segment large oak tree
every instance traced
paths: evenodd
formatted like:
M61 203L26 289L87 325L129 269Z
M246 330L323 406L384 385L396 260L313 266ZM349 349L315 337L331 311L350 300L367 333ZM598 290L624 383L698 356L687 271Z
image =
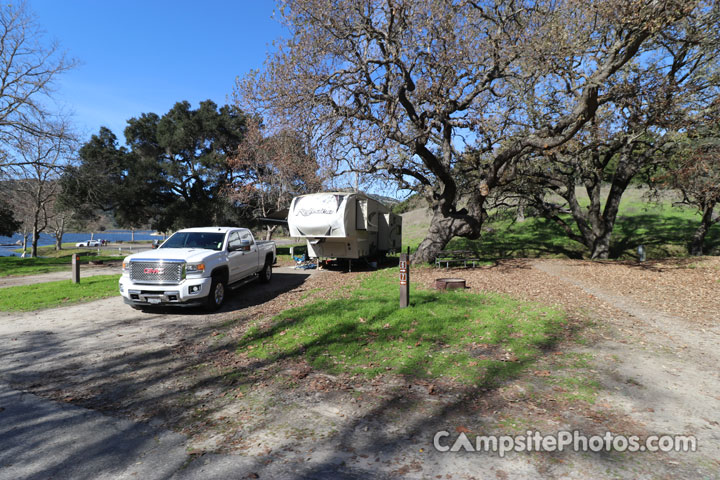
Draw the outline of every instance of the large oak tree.
M101 127L98 133L94 135L79 149L76 164L67 167L61 180L62 190L59 199L59 207L73 213L69 220L75 227L83 229L88 227L99 219L102 214L113 213L118 225L125 228L135 228L150 223L158 210L156 206L160 198L161 184L160 170L154 162L144 162L136 155L126 148L119 145L117 137L107 127Z
M211 225L236 224L241 221L243 210L235 207L225 194L237 173L227 161L243 140L246 128L244 113L232 105L219 107L208 99L193 110L187 101L177 103L166 114L146 113L129 120L124 133L128 147L120 146L116 137L109 129L103 128L80 149L79 164L68 171L63 180L63 201L82 216L89 219L94 211L112 212L118 225L127 228L137 228L147 224L163 232L187 227Z
M154 226L164 231L193 226L210 225L220 225L238 222L239 215L224 195L226 187L231 184L235 174L227 161L242 141L246 128L246 116L240 109L230 105L218 106L209 99L200 103L199 108L193 110L187 101L179 102L162 116L150 112L129 120L125 132L126 140L131 150L141 161L157 166L161 179L159 187L162 197L161 208L153 221Z
M523 204L532 206L543 216L556 223L572 239L585 245L592 258L607 258L610 253L610 242L622 197L631 182L648 181L654 172L668 168L681 132L694 125L717 96L720 85L720 12L716 9L702 9L689 15L646 43L644 55L631 61L612 82L612 88L618 93L613 100L599 107L595 116L571 141L551 151L536 152L521 161L509 183L521 197ZM584 189L589 200L587 206L581 203L576 192L578 188ZM566 82L575 82L574 72L567 72ZM559 196L564 201L560 203L547 200Z
M701 219L689 243L689 254L694 255L702 255L705 250L705 239L711 227L720 222L720 217L714 212L720 201L720 100L717 100L706 110L693 126L689 128L677 148L670 168L655 180L660 187L669 187L677 189L682 195L681 203L692 206L698 209Z
M428 262L455 236L478 238L487 215L487 200L515 162L533 152L548 152L570 141L596 113L598 108L623 94L613 87L613 79L630 61L647 51L645 45L696 11L707 7L700 3L670 0L558 1L382 0L282 0L280 13L291 34L270 55L262 72L255 72L238 82L237 92L244 102L272 119L285 121L291 128L304 128L316 142L319 155L325 162L341 162L349 156L365 159L364 169L396 180L400 186L421 192L429 199L432 215L429 231L413 259ZM471 148L480 155L464 155ZM572 82L565 81L571 71Z

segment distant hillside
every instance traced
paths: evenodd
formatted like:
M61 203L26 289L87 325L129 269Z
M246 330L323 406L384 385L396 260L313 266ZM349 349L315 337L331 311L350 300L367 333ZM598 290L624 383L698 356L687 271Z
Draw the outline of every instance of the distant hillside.
M378 201L394 210L395 206L401 203L400 201L394 198L375 194L367 193L368 196Z
M425 199L420 195L416 193L412 195L406 199L400 202L396 200L396 204L392 208L393 213L402 214L413 210L422 208L423 209L427 208L427 203Z

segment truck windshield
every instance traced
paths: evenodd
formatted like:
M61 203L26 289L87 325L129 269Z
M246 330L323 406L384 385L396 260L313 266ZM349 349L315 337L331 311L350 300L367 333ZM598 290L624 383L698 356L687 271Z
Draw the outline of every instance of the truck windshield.
M214 250L218 251L222 249L225 233L195 232L179 232L174 234L158 248L193 248Z

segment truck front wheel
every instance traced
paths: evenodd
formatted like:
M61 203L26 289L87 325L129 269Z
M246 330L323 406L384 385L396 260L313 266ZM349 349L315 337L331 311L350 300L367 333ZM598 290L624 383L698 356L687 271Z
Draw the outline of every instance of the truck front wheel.
M212 311L219 309L222 305L225 299L226 291L226 286L224 280L218 276L213 276L210 291L210 293L207 298L206 305L207 310Z

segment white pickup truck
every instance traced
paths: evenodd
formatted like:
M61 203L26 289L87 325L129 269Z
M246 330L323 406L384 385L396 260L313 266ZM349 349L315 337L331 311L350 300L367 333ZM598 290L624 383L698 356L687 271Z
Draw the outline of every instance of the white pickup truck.
M269 282L272 276L272 266L276 260L276 247L273 241L256 241L251 231L245 228L223 227L188 228L176 232L157 248L128 256L123 260L123 272L119 282L119 289L126 303L137 309L154 305L203 305L210 310L218 309L225 299L228 288L234 288L257 278L262 282Z

